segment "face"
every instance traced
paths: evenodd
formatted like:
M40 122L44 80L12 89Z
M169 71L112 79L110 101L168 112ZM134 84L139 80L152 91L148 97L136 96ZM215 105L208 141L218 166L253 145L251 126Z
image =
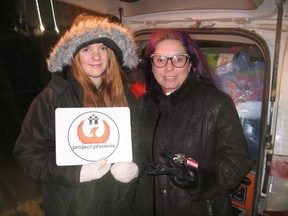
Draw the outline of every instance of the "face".
M83 48L79 51L80 63L84 72L92 81L96 86L97 87L99 87L102 81L102 76L105 71L106 71L108 64L108 47L101 43L95 43Z
M161 86L163 91L166 93L171 93L178 89L183 83L187 77L192 64L188 59L186 63L183 67L178 68L173 65L170 59L165 66L161 68L158 68L152 64L152 69L154 76L157 81ZM184 47L180 41L178 40L167 39L162 41L158 43L155 49L154 54L158 54L163 55L167 57L171 57L175 55L176 54L186 54L186 52Z

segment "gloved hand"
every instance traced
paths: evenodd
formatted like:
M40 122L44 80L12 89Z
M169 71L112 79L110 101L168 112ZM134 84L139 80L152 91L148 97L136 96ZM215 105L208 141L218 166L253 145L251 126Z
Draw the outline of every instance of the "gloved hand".
M195 166L192 166L188 164L192 162L196 162L194 160L190 159L181 158L177 155L166 152L159 154L164 157L165 157L167 161L166 163L162 163L157 161L154 161L151 166L153 169L146 174L153 175L169 175L169 179L174 185L179 187L183 189L188 189L188 188L196 190L198 186L198 182L197 161Z
M138 176L138 174L139 170L137 165L133 162L120 162L112 165L111 169L111 173L114 177L117 180L123 183L127 183L131 181Z
M111 165L110 163L107 163L107 159L105 158L103 158L93 163L87 164L82 165L82 167L80 173L80 182L88 182L94 180L99 179L105 175L110 169Z

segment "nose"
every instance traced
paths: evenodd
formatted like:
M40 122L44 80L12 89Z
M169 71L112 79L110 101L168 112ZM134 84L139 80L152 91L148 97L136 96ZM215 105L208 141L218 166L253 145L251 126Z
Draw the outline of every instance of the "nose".
M93 50L91 53L91 58L97 60L101 58L99 53L98 50Z
M172 62L172 58L171 58L167 60L166 68L167 70L171 70L175 67L174 66Z

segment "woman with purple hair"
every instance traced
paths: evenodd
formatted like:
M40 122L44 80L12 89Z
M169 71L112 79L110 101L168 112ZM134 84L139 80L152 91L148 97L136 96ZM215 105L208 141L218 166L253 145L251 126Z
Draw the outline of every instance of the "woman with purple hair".
M142 128L142 150L146 165L146 172L141 176L137 191L135 203L135 208L137 215L148 215L166 216L187 215L196 216L200 215L227 216L233 215L229 191L236 188L240 184L242 179L251 167L252 161L249 156L246 142L235 106L230 96L217 89L214 84L203 55L196 42L184 31L168 29L170 30L160 30L153 35L145 48L139 70L146 72L146 93L141 102L143 112L141 116Z

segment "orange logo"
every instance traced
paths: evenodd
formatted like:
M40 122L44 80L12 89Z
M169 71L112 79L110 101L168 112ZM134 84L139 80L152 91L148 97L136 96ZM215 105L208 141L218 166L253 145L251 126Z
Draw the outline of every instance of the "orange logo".
M119 143L120 137L119 129L114 119L104 113L96 111L91 111L82 113L75 118L70 124L67 136L69 145L74 154L75 154L80 158L87 161L94 161L101 157L110 157L117 148Z
M79 138L80 141L84 144L94 144L105 143L108 139L110 135L110 129L107 123L103 120L104 127L104 131L102 135L101 136L97 136L96 133L98 129L98 127L93 127L90 132L89 136L85 135L83 131L83 129L84 119L79 125L77 129L77 134Z

